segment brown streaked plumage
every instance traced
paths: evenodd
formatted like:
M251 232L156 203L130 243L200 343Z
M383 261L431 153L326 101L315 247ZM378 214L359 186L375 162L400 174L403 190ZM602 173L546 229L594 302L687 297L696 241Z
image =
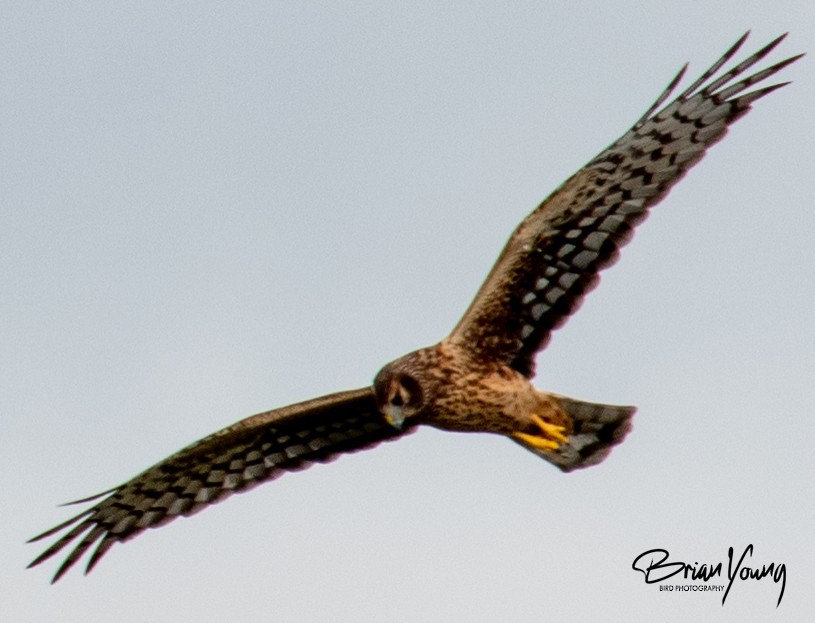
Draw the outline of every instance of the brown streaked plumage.
M635 408L588 403L535 389L530 380L534 375L534 355L545 346L553 330L564 323L599 277L597 273L612 263L650 207L657 203L755 101L787 83L748 90L796 60L798 55L745 77L745 72L775 49L783 35L717 78L717 73L747 39L745 34L725 55L675 99L661 108L684 74L686 66L635 125L556 190L517 227L466 313L450 335L436 345L412 352L382 368L371 387L338 393L252 416L191 445L117 487L77 503L100 500L71 519L31 540L64 533L30 565L35 566L74 544L53 578L57 580L89 550L88 572L112 546L181 516L188 516L235 493L293 471L402 436L423 424L454 431L487 432L507 436L565 471L597 464L627 435Z

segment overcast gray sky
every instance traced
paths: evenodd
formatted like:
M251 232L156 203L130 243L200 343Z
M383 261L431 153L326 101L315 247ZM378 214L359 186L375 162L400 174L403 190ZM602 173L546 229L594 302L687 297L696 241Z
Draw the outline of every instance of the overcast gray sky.
M368 383L386 361L445 336L463 312L514 226L552 189L634 122L686 60L693 79L750 27L749 53L784 31L792 31L773 59L815 49L815 13L810 2L578 2L544 3L307 3L3 3L0 25L0 366L0 459L5 477L0 544L0 618L4 621L343 621L744 620L746 615L798 622L815 610L815 497L812 484L815 389L813 193L815 70L810 56L783 72L794 84L761 101L658 207L579 311L538 359L538 386L589 400L639 405L634 432L601 466L566 476L506 439L424 430L402 441L289 476L113 549L89 577L76 570L50 587L54 564L23 570L42 547L22 542L77 511L54 506L118 484L191 441L257 411ZM785 563L788 583L779 609L773 581L736 582L723 608L720 593L662 593L631 568L635 556L651 548L668 549L672 560L716 564L751 544L754 564Z

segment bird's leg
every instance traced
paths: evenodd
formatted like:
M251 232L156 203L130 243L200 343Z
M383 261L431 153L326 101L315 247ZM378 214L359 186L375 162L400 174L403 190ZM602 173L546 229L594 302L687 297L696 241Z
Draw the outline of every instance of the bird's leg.
M531 414L531 421L539 428L542 434L532 434L520 432L513 433L514 437L533 447L549 451L556 451L559 447L561 443L567 443L568 439L563 433L567 427L551 424L544 421L541 417L536 414Z

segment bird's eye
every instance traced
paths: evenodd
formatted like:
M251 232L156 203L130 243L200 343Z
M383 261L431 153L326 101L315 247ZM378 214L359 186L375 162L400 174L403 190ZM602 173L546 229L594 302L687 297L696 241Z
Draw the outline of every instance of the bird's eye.
M376 381L375 383L377 390L379 406L393 409L413 411L419 408L422 403L422 391L420 386L410 375L397 373L383 382Z

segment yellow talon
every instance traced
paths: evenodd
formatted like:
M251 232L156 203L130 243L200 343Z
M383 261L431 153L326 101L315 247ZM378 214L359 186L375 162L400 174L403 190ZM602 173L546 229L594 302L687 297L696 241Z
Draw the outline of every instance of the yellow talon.
M540 436L521 432L513 433L514 437L533 447L542 449L548 451L556 451L559 447L561 443L567 443L568 439L563 433L566 429L565 427L551 424L546 422L533 413L531 417L532 422L540 428L544 435Z
M559 445L557 442L537 436L525 433L513 433L514 437L533 447L549 451L554 451L558 449Z
M547 435L562 443L568 443L568 438L563 433L566 429L565 427L547 423L535 414L532 414L531 419Z

